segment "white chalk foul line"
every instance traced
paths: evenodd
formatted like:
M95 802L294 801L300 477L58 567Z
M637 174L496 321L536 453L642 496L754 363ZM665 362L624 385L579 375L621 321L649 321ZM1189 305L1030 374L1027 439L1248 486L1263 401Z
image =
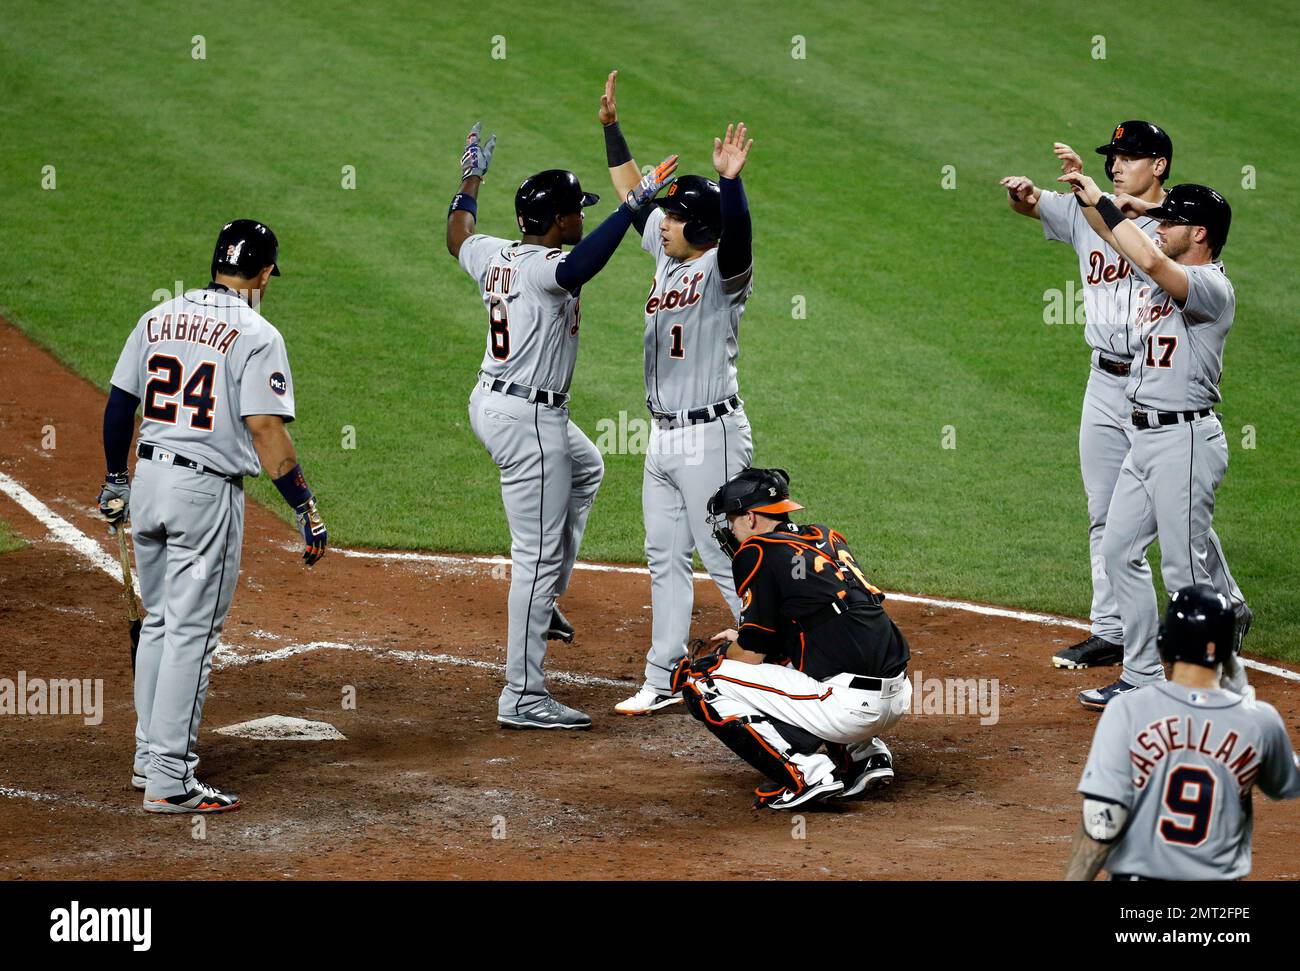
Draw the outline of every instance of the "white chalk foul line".
M1070 618L961 601L886 591L886 597L897 601L1051 626L1063 627L1086 631L1092 629L1089 623ZM399 551L369 551L337 548L333 551L346 557L441 564L451 566L471 564L481 566L508 566L511 562L508 557L463 556ZM593 563L577 562L574 569L593 572L650 575L646 567L621 566ZM1247 668L1271 674L1292 681L1300 682L1300 673L1242 656L1241 661ZM706 572L693 572L692 576L697 581L708 581L713 578Z
M0 798L24 799L40 803L48 802L62 807L67 806L104 811L119 812L126 811L120 807L107 805L76 797L39 792L0 785Z
M117 583L122 584L122 571L117 558L106 552L102 546L52 510L19 483L7 474L0 472L0 489L46 527L53 539L70 547L94 566L109 574ZM133 577L137 598L139 594L138 581Z
M10 476L0 472L0 489L46 526L54 539L68 546L121 583L122 575L118 562L76 527L55 513ZM886 595L899 601L1047 625L1087 630L1090 625L1074 619L965 602L891 592ZM345 557L461 565L495 566L510 565L509 557L462 556L398 551L369 551L335 548L332 552ZM648 568L579 562L574 569L596 572L648 575ZM1300 673L1244 657L1241 661L1246 667L1300 683ZM439 663L489 664L462 658ZM692 576L699 581L712 579L707 573L695 572ZM456 657L453 655L429 655L425 659ZM605 681L612 685L624 686L625 682ZM559 677L564 672L551 672L552 677ZM341 645L350 649L372 649Z
M419 662L476 668L499 673L505 673L505 664L463 657L451 654L389 649L331 641L316 641L311 643L288 645L277 649L240 654L232 645L222 643L214 656L213 667L218 669L279 660L321 650L330 650L358 652L405 661ZM633 685L631 681L609 679L597 676L561 671L546 671L548 679L576 685L626 688Z

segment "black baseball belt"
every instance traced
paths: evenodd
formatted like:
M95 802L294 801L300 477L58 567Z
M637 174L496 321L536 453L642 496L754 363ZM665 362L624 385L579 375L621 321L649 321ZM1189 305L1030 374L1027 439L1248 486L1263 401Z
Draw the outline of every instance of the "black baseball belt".
M1212 407L1203 409L1171 412L1138 410L1134 409L1131 416L1134 426L1139 429L1148 429L1164 426L1169 426L1185 422L1189 423L1198 418L1209 416L1213 411Z
M525 399L531 403L537 403L557 407L563 406L569 399L569 395L565 393L537 389L517 383L496 379L489 381L485 379L482 383L489 390Z
M1127 377L1130 373L1130 364L1124 361L1104 356L1099 353L1097 357L1097 365L1099 369L1116 376Z
M148 443L140 442L137 447L136 453L139 458L151 461L156 460L167 463L167 456L171 456L169 464L219 478L237 485L242 484L242 477L230 475L178 454L169 450L160 448Z
M733 395L726 400L703 407L689 410L684 412L668 413L649 409L652 416L655 420L689 423L704 422L710 422L738 410L741 404L740 400L737 395Z

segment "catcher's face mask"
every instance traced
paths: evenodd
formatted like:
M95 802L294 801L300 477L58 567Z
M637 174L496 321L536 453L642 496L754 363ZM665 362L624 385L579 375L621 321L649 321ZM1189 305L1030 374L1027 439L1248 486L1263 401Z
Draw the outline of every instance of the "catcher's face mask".
M713 537L721 549L732 560L739 550L740 542L731 528L727 515L722 513L708 515L707 521L710 525Z

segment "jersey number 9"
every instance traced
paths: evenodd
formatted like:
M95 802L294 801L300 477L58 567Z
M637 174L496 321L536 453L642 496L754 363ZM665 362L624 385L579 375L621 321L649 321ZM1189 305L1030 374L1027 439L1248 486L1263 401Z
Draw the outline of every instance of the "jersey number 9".
M1159 834L1166 842L1192 847L1200 846L1207 838L1214 809L1215 777L1209 769L1198 766L1183 765L1172 769L1167 779L1164 797L1164 805L1172 815L1161 815L1158 826Z

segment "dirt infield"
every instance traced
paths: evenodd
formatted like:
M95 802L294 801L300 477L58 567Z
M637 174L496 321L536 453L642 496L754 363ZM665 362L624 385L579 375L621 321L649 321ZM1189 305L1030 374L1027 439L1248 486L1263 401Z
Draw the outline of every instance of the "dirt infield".
M189 818L147 816L129 782L133 724L129 653L118 585L1 493L0 515L33 545L0 558L0 677L103 678L103 723L87 726L79 716L0 716L0 876L7 879L386 878L832 878L971 879L1054 878L1061 872L1079 809L1074 789L1095 720L1073 700L1098 674L1055 672L1046 659L1077 631L908 603L890 607L913 646L912 672L926 678L997 678L998 723L982 727L978 715L915 715L892 736L899 781L878 798L793 816L751 810L756 775L681 712L650 719L620 718L610 708L636 685L649 632L649 578L635 573L579 571L563 606L580 633L574 645L553 647L548 662L557 696L594 714L592 733L563 734L502 732L494 721L504 647L506 581L481 564L330 556L310 573L299 566L291 529L250 503L242 577L212 680L200 746L203 777L240 793L246 805L239 813L205 819L201 834ZM90 537L105 535L89 511L102 469L101 394L0 321L0 470ZM1300 811L1256 799L1255 877L1300 878ZM346 735L345 742L252 741L213 733L216 728L274 713L330 722ZM1300 686L1260 673L1253 681L1293 727L1300 721ZM695 635L726 627L725 609L710 584L700 583ZM42 448L48 425L55 426L57 448ZM355 711L341 706L348 685L355 689Z

